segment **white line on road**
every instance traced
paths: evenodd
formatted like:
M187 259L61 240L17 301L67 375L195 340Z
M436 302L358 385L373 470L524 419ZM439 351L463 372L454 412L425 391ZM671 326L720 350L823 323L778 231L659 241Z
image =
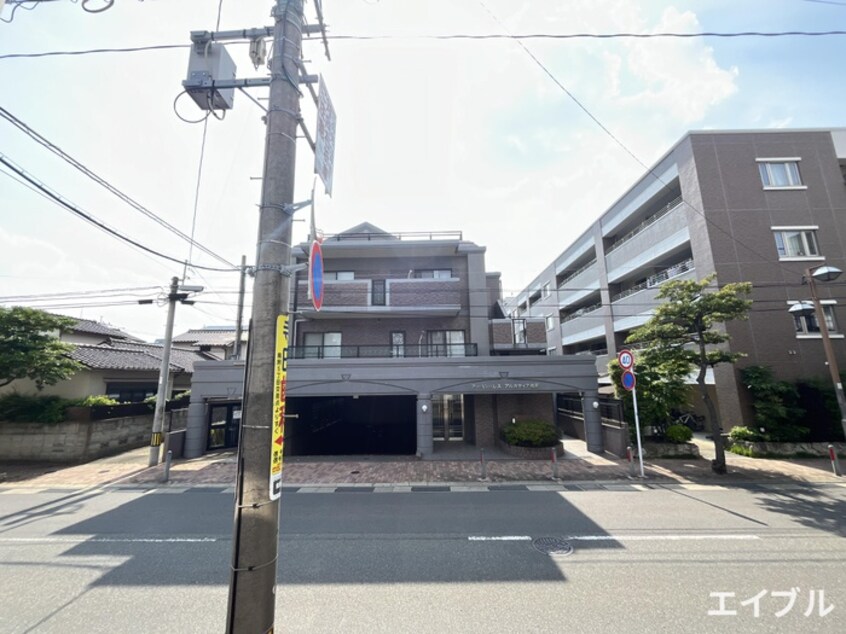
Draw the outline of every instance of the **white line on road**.
M90 537L79 536L81 537L23 537L19 538L9 537L0 537L0 543L110 543L213 543L219 541L217 538L112 538Z
M729 534L675 535L669 534L667 535L574 535L561 537L561 539L569 541L671 541L694 540L760 540L759 535ZM469 536L468 541L531 541L532 537L526 536Z

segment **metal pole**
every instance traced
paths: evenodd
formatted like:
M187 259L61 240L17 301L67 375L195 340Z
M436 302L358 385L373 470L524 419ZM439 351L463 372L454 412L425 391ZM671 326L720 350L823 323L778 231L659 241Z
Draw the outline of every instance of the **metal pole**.
M171 467L172 457L172 451L167 449L165 456L165 465L164 469L163 482L167 483L169 480L169 472Z
M838 457L835 449L833 445L829 443L828 448L829 457L832 465L832 468L835 476L841 476L842 472L840 466Z
M636 428L636 432L638 452L640 472L640 477L645 477L643 462L643 453L642 449L640 428L636 392L636 386L632 390L634 414Z
M626 447L626 456L628 464L629 473L629 477L631 478L635 477L635 469L634 464L632 447L630 445Z
M846 437L846 397L840 377L839 371L830 338L827 324L823 308L818 296L816 288L815 279L812 274L812 269L806 269L806 279L808 280L812 299L814 304L816 317L822 338L824 350L829 369L834 386L836 396L841 416L841 426Z
M557 481L558 477L558 463L557 458L556 447L552 446L551 449L551 455L552 479Z
M488 480L487 471L486 461L485 454L485 449L481 447L480 452L481 476L480 480Z
M262 193L260 212L250 340L246 374L245 396L239 452L240 487L235 509L232 568L230 582L226 631L230 633L267 633L274 629L279 525L279 500L270 499L270 471L276 324L277 316L288 313L290 279L280 273L290 263L292 231L291 205L294 196L296 137L299 114L299 73L295 61L301 57L303 18L303 0L277 0L272 14L275 21Z
M246 256L242 254L241 263L241 268L239 289L238 312L237 310L235 341L233 355L233 359L240 359L242 343L241 343L243 328L243 316L245 292L246 264Z
M159 448L162 443L163 416L167 395L170 364L170 356L179 278L173 276L168 297L169 303L163 351L158 384L158 388L151 436L148 467L156 466L159 462Z

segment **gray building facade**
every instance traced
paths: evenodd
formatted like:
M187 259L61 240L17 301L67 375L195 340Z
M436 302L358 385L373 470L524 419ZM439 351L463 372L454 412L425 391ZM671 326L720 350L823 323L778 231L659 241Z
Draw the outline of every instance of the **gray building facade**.
M752 422L744 388L738 383L738 369L748 365L771 366L779 378L828 377L820 334L815 319L789 315L789 305L810 296L802 282L805 269L827 264L846 270L846 129L804 130L689 132L514 299L508 305L509 315L539 317L545 320L549 354L581 354L593 357L600 375L607 375L607 362L620 349L631 330L645 323L652 313L661 284L670 279L701 279L716 273L717 284L751 281L753 306L748 321L727 324L731 349L748 355L735 367L719 367L708 379L715 391L724 425ZM819 285L839 363L846 361L843 341L846 324L845 297L836 285Z
M428 458L447 442L493 448L502 427L520 418L556 421L555 394L579 395L585 401L585 426L589 449L603 451L601 419L597 408L598 380L593 359L577 355L547 356L544 320L530 317L510 318L502 310L499 274L485 271L485 248L464 239L459 232L395 234L365 223L323 240L324 286L322 310L315 310L308 296L308 282L302 274L296 281L290 303L288 366L286 393L286 453L294 455L333 454L413 454ZM243 376L242 364L200 364L192 392L185 454L198 455L238 427L240 386L232 393L235 381ZM307 263L309 244L294 247L291 259L296 263Z

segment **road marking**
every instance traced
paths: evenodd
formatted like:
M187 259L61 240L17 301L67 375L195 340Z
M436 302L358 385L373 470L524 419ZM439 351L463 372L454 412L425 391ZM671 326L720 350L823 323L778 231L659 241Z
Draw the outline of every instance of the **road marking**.
M220 540L216 538L111 538L89 537L79 536L81 537L22 537L18 538L10 537L0 537L0 543L116 543L214 543Z
M761 536L755 535L727 534L678 535L669 534L667 535L575 535L565 536L560 539L571 541L655 541L712 540L737 540L741 541L754 540L760 540ZM468 541L531 541L532 537L526 536L468 536Z

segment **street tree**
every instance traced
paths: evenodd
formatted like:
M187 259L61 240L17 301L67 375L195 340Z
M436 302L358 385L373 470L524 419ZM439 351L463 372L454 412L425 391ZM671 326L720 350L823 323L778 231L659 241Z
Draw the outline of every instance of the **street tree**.
M646 345L652 362L685 369L689 373L695 371L698 390L705 407L717 457L712 462L712 471L721 474L726 473L725 452L720 423L715 405L706 388L706 370L723 363L735 363L743 354L726 350L725 343L730 340L722 325L727 321L747 319L751 301L742 297L751 293L751 283L731 283L718 287L713 284L715 276L711 275L700 281L689 280L669 281L661 286L657 299L663 300L647 323L632 331L626 342Z
M57 333L72 326L76 322L71 318L53 315L35 309L24 307L0 308L0 388L17 379L27 378L33 380L39 390L45 385L51 385L70 377L83 366L70 357L73 346L58 340Z

